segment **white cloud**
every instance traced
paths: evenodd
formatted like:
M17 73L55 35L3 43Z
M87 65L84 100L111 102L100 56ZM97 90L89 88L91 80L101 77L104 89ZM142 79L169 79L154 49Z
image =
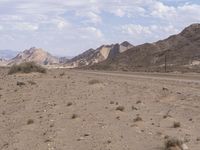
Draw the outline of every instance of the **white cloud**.
M188 0L182 0L185 2L177 3L174 5L169 5L163 0L93 0L36 0L32 1L28 0L0 0L0 28L1 32L0 41L1 46L6 47L8 44L18 48L28 46L37 46L41 47L45 46L49 49L55 49L55 51L62 49L76 49L80 50L86 47L94 46L97 47L99 43L110 41L118 42L129 39L135 43L142 43L163 38L178 32L188 25L195 22L200 22L200 3L195 4ZM10 44L11 39L4 35L11 35L15 40ZM175 2L173 0L167 0L170 4ZM74 44L74 40L77 43L83 43L81 44ZM188 1L191 3L184 3Z
M121 33L126 34L128 35L137 37L138 36L142 37L145 36L151 36L153 37L155 35L164 33L168 35L173 34L175 34L179 32L179 30L175 28L175 27L171 25L167 26L160 26L156 25L144 26L136 24L128 24L124 25L117 29L121 31Z
M147 26L136 24L127 24L125 25L124 25L119 28L117 28L117 32L121 34L122 40L125 39L132 42L137 45L138 44L142 44L148 42L154 42L159 40L164 39L170 36L171 35L176 34L180 32L177 28L172 25L165 26L157 25L151 25Z
M76 16L83 17L85 17L87 19L83 22L88 23L99 24L103 21L102 20L101 16L94 12L90 11L86 12L88 11L85 12L85 10L83 11L78 11L76 12Z
M14 27L13 25L13 29L25 31L23 30L31 31L35 31L39 29L37 28L39 28L37 24L33 24L24 22L20 23L16 23Z
M151 9L152 9L151 11L151 15L155 17L160 17L158 18L167 19L165 18L169 19L171 17L176 17L176 8L175 8L171 6L167 6L160 2L155 2L155 6L154 4Z
M140 36L146 34L144 35L148 34L152 34L151 33L150 27L143 26L139 25L131 24L126 24L128 25L123 25L121 28L122 33L127 34L134 36Z
M80 32L81 31L83 36L81 37L86 38L91 38L92 37L101 39L102 37L103 39L103 33L98 29L94 27L87 27L85 28L80 28Z

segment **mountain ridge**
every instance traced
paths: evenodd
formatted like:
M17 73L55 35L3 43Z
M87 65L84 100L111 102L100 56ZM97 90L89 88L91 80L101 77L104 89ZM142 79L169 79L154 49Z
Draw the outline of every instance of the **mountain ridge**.
M200 68L200 24L196 23L186 27L183 31L178 34L170 36L168 38L152 43L145 43L137 46L133 46L133 45L126 41L119 43L107 45L102 45L96 49L92 48L70 59L66 57L56 57L47 52L40 48L33 47L22 52L21 52L15 57L8 61L1 59L0 64L6 65L5 64L11 65L29 61L33 61L41 65L46 65L51 66L71 68L94 69L124 70L129 71L158 71L163 70L167 65L169 71L171 71L169 68L175 68L174 71L178 68Z
M176 35L173 35L163 40L158 41L153 43L147 43L133 47L123 53L120 54L113 59L109 59L99 64L91 66L92 69L105 69L117 70L140 71L159 71L164 69L165 63L166 58L168 68L175 68L173 69L186 67L190 68L194 66L200 62L200 24L193 24L187 27L180 33Z

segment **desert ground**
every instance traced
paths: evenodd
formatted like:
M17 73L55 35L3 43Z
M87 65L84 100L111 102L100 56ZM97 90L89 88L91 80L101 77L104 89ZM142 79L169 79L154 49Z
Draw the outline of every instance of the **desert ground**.
M45 74L34 73L28 74L23 74L7 75L7 69L0 69L0 150L163 150L164 142L168 137L175 137L184 140L190 150L200 150L200 74L184 74L174 73L168 74L150 73L132 73L110 72L101 72L60 69L51 69Z

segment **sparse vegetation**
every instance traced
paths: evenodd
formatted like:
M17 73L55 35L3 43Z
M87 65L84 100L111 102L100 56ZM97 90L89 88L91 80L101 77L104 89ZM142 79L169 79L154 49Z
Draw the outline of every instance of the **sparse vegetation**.
M135 103L137 104L141 104L143 102L139 100Z
M26 84L23 82L17 81L17 86L22 86Z
M116 109L116 110L121 111L123 112L125 109L125 107L123 106L118 106Z
M132 106L132 110L139 110L134 106Z
M34 120L33 119L30 119L27 121L27 125L33 124L34 122Z
M27 82L32 85L36 85L36 82L30 80L30 81Z
M77 114L73 114L71 117L71 119L75 119L79 117L78 116Z
M138 114L137 116L134 120L134 122L138 122L143 120L142 119Z
M90 85L92 85L100 83L100 81L96 79L92 79L94 80L91 80L87 83Z
M33 72L46 73L46 69L40 66L33 62L24 62L26 63L22 63L18 65L13 65L10 69L8 73L9 75L17 73L29 73Z
M63 72L61 73L60 74L61 77L65 75L65 72Z
M72 102L68 102L67 105L68 107L72 105Z
M174 122L173 126L174 128L178 128L181 127L181 123L179 122Z
M168 138L166 142L165 143L165 149L163 150L172 150L173 148L178 150L178 149L182 150L182 148L183 142L181 140L174 138Z
M114 104L114 101L110 101L110 104Z

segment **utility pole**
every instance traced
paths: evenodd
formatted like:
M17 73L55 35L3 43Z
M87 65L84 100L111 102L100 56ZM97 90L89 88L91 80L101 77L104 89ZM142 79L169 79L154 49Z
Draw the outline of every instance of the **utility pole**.
M165 72L167 72L167 57L165 53Z

